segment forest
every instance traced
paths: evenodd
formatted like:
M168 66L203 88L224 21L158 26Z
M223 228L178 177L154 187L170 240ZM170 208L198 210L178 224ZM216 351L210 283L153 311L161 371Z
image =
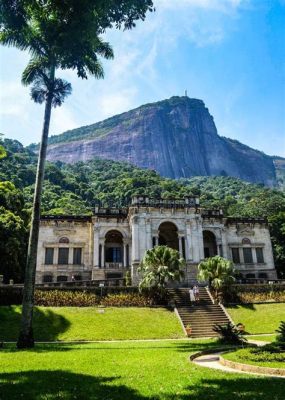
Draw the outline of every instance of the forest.
M44 188L42 198L42 215L91 215L95 205L123 207L129 204L132 196L136 194L146 194L150 197L159 198L182 198L187 195L196 195L200 197L201 206L207 208L222 208L226 216L244 216L249 217L268 216L276 266L280 277L285 277L285 193L279 190L252 184L230 177L197 177L175 180L162 177L152 170L138 168L128 163L97 159L85 163L67 164L59 162L46 164ZM13 279L17 282L22 282L25 259L37 161L37 156L29 148L25 148L21 143L15 140L0 138L0 146L4 147L6 156L0 160L0 272L6 281Z

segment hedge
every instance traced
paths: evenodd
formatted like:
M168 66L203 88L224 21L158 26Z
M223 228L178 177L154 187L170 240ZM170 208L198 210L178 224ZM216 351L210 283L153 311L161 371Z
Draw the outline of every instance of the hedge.
M232 285L223 289L223 299L225 303L232 303L243 304L252 303L275 302L285 302L285 285L279 284L243 284L239 285Z
M74 288L65 289L43 288L35 290L35 305L40 306L74 306L78 307L97 306L128 306L143 307L156 305L153 299L146 295L138 293L138 288L129 288L125 287L121 288L116 287L112 288L106 288L105 293L101 294L101 290L97 288L78 289ZM0 305L19 305L22 301L23 287L1 286L0 289Z

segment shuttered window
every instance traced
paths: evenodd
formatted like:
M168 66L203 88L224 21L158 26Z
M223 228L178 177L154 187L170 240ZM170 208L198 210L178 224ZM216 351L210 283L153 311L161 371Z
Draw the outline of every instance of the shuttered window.
M69 248L59 248L58 255L58 264L64 265L62 264L68 264Z
M244 263L247 264L251 264L253 263L252 250L251 248L243 248Z
M264 263L264 259L263 250L260 246L260 248L256 248L256 253L257 263Z
M78 265L80 265L82 262L82 249L80 248L74 248L73 251L73 264Z
M53 264L54 252L54 248L46 248L45 251L45 265L51 265Z
M232 259L235 264L240 264L240 259L239 248L232 248Z

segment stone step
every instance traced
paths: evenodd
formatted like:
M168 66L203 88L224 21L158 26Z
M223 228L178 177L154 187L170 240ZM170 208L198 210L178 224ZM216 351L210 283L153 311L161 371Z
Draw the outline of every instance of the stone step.
M229 319L221 307L217 304L213 304L210 296L205 288L200 288L200 300L194 304L190 303L189 288L182 288L180 289L171 289L169 292L176 305L176 307L184 327L190 324L193 330L192 331L191 337L215 337L219 335L212 330L215 324L223 325L228 323Z

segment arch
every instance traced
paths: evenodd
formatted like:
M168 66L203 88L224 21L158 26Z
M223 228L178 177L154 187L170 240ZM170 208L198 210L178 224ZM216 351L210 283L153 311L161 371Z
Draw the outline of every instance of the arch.
M123 234L118 230L114 230L114 229L108 231L105 236L105 261L109 263L122 263L123 261Z
M246 245L250 245L251 244L251 240L248 238L243 238L242 240L242 244Z
M106 238L106 237L110 231L111 232L116 231L120 233L124 239L127 239L129 237L129 233L128 230L120 227L116 227L115 229L111 227L105 227L105 228L100 230L100 238Z
M172 222L167 221L160 224L158 231L159 231L159 236L158 241L159 245L165 245L176 250L179 250L179 246L178 231L177 226Z
M66 237L62 237L59 239L59 243L69 244L67 243L69 243L69 239Z
M212 257L218 254L217 250L217 246L216 237L214 233L208 230L204 230L203 233L203 240L204 252L204 256L205 258Z

